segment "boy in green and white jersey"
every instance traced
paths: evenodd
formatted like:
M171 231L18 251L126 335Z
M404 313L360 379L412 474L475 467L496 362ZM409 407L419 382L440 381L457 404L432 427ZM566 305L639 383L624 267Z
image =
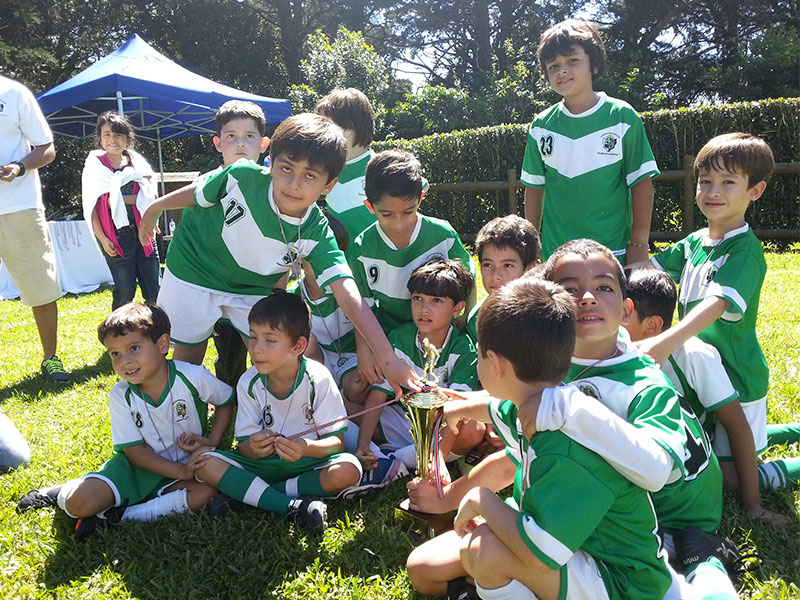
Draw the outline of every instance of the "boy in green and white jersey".
M475 250L479 260L482 282L487 294L490 295L506 283L521 276L538 263L540 250L539 237L535 228L530 222L516 215L508 215L493 219L483 226L476 236ZM477 323L478 313L485 298L477 303L468 314L466 330L473 342L477 342Z
M195 480L195 473L205 461L204 454L219 445L233 415L233 395L231 387L217 379L202 366L165 359L169 348L170 322L165 312L158 306L129 303L112 312L98 328L98 337L108 351L114 371L123 379L110 390L109 402L114 455L97 471L59 486L30 492L18 502L20 512L56 505L70 516L78 519L74 534L77 539L85 538L99 526L126 520L148 521L170 513L196 512L207 506L217 492L211 485ZM215 406L214 423L209 432L208 404Z
M354 240L362 231L375 222L375 215L366 207L365 178L367 165L375 153L368 149L373 139L375 127L375 115L372 105L364 93L354 88L333 90L320 100L315 107L315 112L329 118L343 129L347 143L346 163L340 173L336 184L326 197L327 204L332 215L343 223L349 235L349 240Z
M558 431L536 432L531 438L522 432L516 409L531 395L559 385L567 371L575 339L575 304L563 289L549 282L524 277L510 282L488 298L480 314L478 326L479 346L478 368L482 385L492 396L508 400L480 399L446 402L445 413L448 424L463 418L491 421L506 444L506 453L517 467L512 500L506 503L484 486L471 489L462 499L454 523L455 535L461 536L461 559L466 572L474 578L480 598L550 599L561 598L633 599L679 597L680 580L668 567L657 533L657 522L648 494L622 477L598 455Z
M418 211L422 197L424 183L421 164L411 153L395 149L380 152L369 163L366 176L366 190L368 207L377 216L377 222L362 232L351 245L347 257L360 291L365 299L373 299L376 316L387 334L398 326L412 321L410 295L405 284L415 269L435 258L457 259L473 274L473 264L457 233L446 221L422 215ZM475 304L474 289L466 304L467 311Z
M235 429L238 450L209 453L206 463L196 472L199 478L212 484L232 498L252 506L291 518L300 518L312 531L326 528L327 507L324 502L312 498L333 497L358 481L361 474L359 462L353 455L344 452L342 433L347 427L345 410L338 390L330 374L324 366L303 356L310 334L310 314L303 300L297 295L278 290L255 304L249 315L250 325L248 347L253 365L241 378L237 387L238 405Z
M197 184L196 190L188 187L160 198L151 205L140 221L140 241L152 230L160 210L198 205L206 217L173 241L176 250L168 261L162 291L168 312L175 321L176 353L207 340L217 319L225 316L244 337L249 329L247 318L250 308L290 270L299 275L303 258L313 267L320 288L330 288L345 313L353 322L378 360L372 360L368 380L378 382L385 376L391 382L414 386L412 374L396 358L371 311L359 293L343 254L338 247L325 218L315 204L320 196L330 191L345 160L346 146L341 129L327 118L318 115L304 114L290 117L278 126L271 141L271 170L247 161L239 161Z
M680 404L678 395L661 370L633 346L626 334L620 335L620 326L630 318L632 304L626 296L626 278L621 266L609 249L592 240L582 239L567 243L556 250L545 264L544 276L564 287L576 299L576 346L567 380L585 394L596 398L614 412L636 426L646 429L675 459L675 474L683 472L683 477L671 477L663 488L652 495L660 526L666 534L665 542L671 555L686 566L690 557L684 556L682 547L672 548L670 535L681 537L684 530L696 528L711 536L720 525L722 504L722 472L703 429L688 404ZM726 589L727 597L737 597L718 556L700 556L701 565L691 573L695 584L706 598L709 591ZM570 433L578 442L582 439Z
M522 169L521 181L525 186L525 216L540 230L544 260L563 243L579 238L595 239L610 248L620 261L626 264L647 259L649 235L654 194L652 180L659 172L640 117L628 103L594 91L593 84L605 71L605 52L602 40L596 28L585 21L569 20L553 26L543 34L537 52L539 65L554 91L562 96L563 100L535 117L530 128Z
M731 455L736 476L734 481L725 480L726 470L724 459L720 458L723 469L723 484L730 489L738 489L743 503L749 514L767 524L786 525L789 518L762 507L759 490L784 487L800 478L800 459L792 458L775 460L759 465L757 461L753 435L744 412L716 349L693 336L670 355L662 368L679 393L690 405L708 434L715 452L722 450L724 456ZM675 284L665 272L650 269L634 269L628 277L628 296L634 304L631 320L625 325L634 343L658 335L671 326L677 298ZM767 424L767 438L770 443L786 443L800 439L800 424Z
M406 284L411 296L411 312L414 320L390 332L388 337L398 357L411 367L421 380L423 376L426 356L423 340L425 339L438 350L439 355L433 370L440 387L453 390L467 391L479 388L476 366L477 358L474 346L468 336L452 324L452 319L464 309L465 301L474 285L474 277L456 260L434 260L416 269ZM412 471L416 466L414 447L403 408L396 403L383 409L374 410L361 417L355 452L367 472L379 465L382 455L376 454L373 441L393 446L392 455L403 462ZM482 441L485 429L481 423L462 423L456 435L445 434L440 445L442 457L446 460L450 454L462 455ZM372 386L363 408L369 409L394 397L394 393L387 383Z

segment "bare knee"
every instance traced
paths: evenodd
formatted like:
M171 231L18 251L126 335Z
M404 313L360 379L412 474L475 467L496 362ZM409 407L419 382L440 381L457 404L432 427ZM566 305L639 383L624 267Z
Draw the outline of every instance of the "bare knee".
M361 474L358 468L354 465L350 463L344 463L331 466L324 471L321 477L321 484L324 490L329 493L336 493L357 483L360 479Z
M186 486L187 492L187 504L192 512L198 512L206 507L217 493L216 488L206 483L193 482Z
M100 479L96 478L88 478L81 482L67 497L65 503L68 513L78 518L88 517L99 513L114 505L116 501L114 494L109 485Z

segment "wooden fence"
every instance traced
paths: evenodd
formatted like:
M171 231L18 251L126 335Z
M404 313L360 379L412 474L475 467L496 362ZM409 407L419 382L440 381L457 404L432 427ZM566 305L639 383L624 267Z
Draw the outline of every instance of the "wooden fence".
M683 160L683 169L663 172L653 181L657 182L682 181L681 209L681 230L669 232L665 231L655 231L650 234L650 241L673 241L681 239L696 229L694 216L695 190L693 165L694 157L686 155ZM518 210L518 191L525 187L518 179L516 169L508 169L506 181L481 182L431 183L430 192L507 191L506 214L516 214ZM800 228L775 230L755 230L755 234L761 239L800 239ZM800 162L776 163L774 174L800 173ZM461 235L465 241L472 241L476 233Z

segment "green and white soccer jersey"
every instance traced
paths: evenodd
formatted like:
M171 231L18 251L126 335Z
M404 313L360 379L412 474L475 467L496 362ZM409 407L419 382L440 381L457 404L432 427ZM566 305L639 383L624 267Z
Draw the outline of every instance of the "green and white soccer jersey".
M624 335L618 341L619 356L599 361L573 358L567 379L586 395L596 398L616 414L638 427L645 428L660 445L673 457L676 467L683 471L683 478L670 477L670 482L653 496L660 523L667 532L695 526L708 532L715 532L721 520L722 500L722 473L702 426L688 404L682 402L662 371L649 359L640 354Z
M742 404L763 399L768 391L769 370L755 331L761 289L767 269L762 245L746 223L742 228L730 231L720 241L708 238L708 229L699 230L650 259L654 265L668 273L679 285L678 312L681 319L706 297L722 297L731 304L723 315L696 336L703 341L715 347L721 356L724 367Z
M361 233L355 240L348 252L348 259L356 282L364 299L372 298L375 302L374 312L386 333L401 325L412 321L409 292L406 284L415 269L436 258L446 258L458 260L474 275L474 266L457 233L447 221L418 214L417 223L408 246L399 250L376 222Z
M480 309L488 297L487 296L480 299L470 311L467 320L466 331L473 343L477 344L477 322Z
M208 404L222 406L232 401L233 395L231 387L217 379L204 367L183 362L168 360L169 376L168 383L159 399L154 399L144 394L138 386L124 381L118 382L111 390L109 400L111 419L112 440L115 451L121 451L127 447L143 444L164 458L178 462L186 462L190 455L176 444L176 439L183 433L191 433L206 436L208 432Z
M269 170L250 161L241 160L198 182L195 194L196 208L191 220L178 229L167 253L167 266L172 274L190 285L232 295L268 295L274 285L290 268L294 260L299 257L311 263L321 288L340 278L352 275L324 216L317 206L312 204L300 219L281 215L273 199L272 180Z
M311 315L311 328L321 347L327 351L339 354L356 352L355 329L353 324L340 308L334 296L326 292L323 297L315 300L309 296L304 279L291 291L300 293L309 306Z
M610 598L632 600L662 598L672 583L657 533L658 527L652 503L647 493L626 480L598 455L577 443L559 431L538 432L528 441L519 424L516 405L508 401L492 401L490 408L492 423L507 447L507 453L517 466L514 499L519 507L518 530L529 549L551 569L562 569L577 550L582 550L594 558ZM566 581L566 573L562 570L562 583ZM562 584L562 594L568 592Z
M600 93L600 99L594 107L580 114L570 114L563 101L537 115L531 124L523 162L521 180L527 186L545 188L541 236L543 258L547 258L558 246L573 239L590 238L601 242L618 255L624 254L631 237L632 213L630 189L644 177L656 177L659 172L640 117L628 103Z
M329 371L318 362L302 357L295 384L285 398L279 398L271 393L268 386L268 376L259 373L255 367L248 369L239 380L237 387L238 408L235 425L235 438L240 441L247 439L254 433L264 430L269 430L287 437L347 417L341 395ZM309 439L316 439L343 433L347 428L347 421L342 420L302 436Z
M329 211L332 215L342 222L347 230L351 242L366 228L376 222L376 217L369 210L364 203L366 199L364 184L367 165L375 153L371 151L367 152L346 162L344 167L339 175L337 183L326 197Z
M438 386L459 391L469 391L478 389L480 385L477 373L477 354L473 343L463 331L451 326L442 348L437 348L439 356L433 372L439 379ZM390 332L387 337L397 356L413 369L416 375L422 379L424 371L424 352L415 323L411 322ZM393 388L385 381L372 387L385 391L390 398L394 396Z
M691 337L684 344L674 351L662 367L662 369L681 397L687 401L709 435L713 435L714 428L713 412L738 398L738 394L733 387L722 363L720 355L715 348L695 337Z

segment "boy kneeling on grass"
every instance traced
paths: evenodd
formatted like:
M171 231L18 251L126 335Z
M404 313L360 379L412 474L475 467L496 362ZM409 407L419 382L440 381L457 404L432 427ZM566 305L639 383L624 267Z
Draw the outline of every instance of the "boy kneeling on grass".
M575 341L575 302L559 285L525 278L507 283L484 303L478 319L478 370L481 382L489 394L503 400L480 398L445 403L445 415L450 427L464 417L493 423L517 469L512 502L505 502L484 486L471 489L462 499L454 523L456 533L461 536L461 562L467 573L474 578L481 598L669 598L673 579L657 534L656 518L647 492L628 482L601 457L558 431L541 431L529 438L522 432L516 409L532 395L559 385L568 372Z
M166 514L202 510L216 495L216 488L195 480L195 473L206 461L204 454L218 446L233 416L232 388L217 379L202 366L166 359L170 341L170 320L158 305L129 303L115 310L98 328L98 337L107 349L115 373L123 379L110 392L111 429L115 453L98 471L59 486L29 492L18 503L19 512L55 505L78 520L74 534L78 540L91 534L98 526L128 520L149 521ZM216 406L213 427L208 432L207 404Z

